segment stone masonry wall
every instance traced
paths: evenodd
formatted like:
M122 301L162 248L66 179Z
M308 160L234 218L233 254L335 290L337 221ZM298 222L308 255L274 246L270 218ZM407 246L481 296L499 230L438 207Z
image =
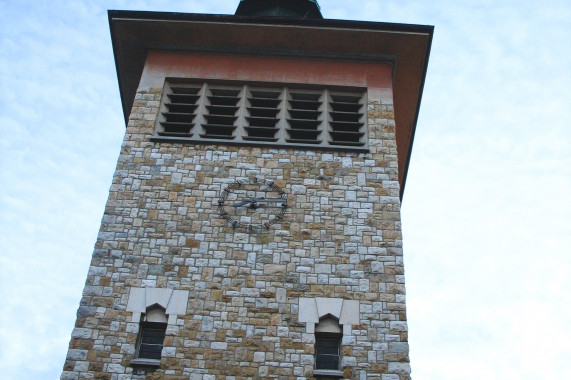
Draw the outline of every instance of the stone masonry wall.
M302 150L162 143L151 142L162 89L139 89L130 118L73 332L61 379L202 379L311 379L314 362L314 337L298 319L299 297L322 297L360 300L360 321L342 341L342 362L345 379L405 380L410 378L408 352L395 129L392 100L368 104L370 153L315 152ZM139 324L131 321L131 314L126 308L131 287L151 287L187 290L190 294L186 315L181 315L167 330L160 369L149 372L128 366L134 355ZM284 222L263 235L235 233L218 214L216 202L222 189L239 177L250 177L254 175L275 180L287 193L290 206Z

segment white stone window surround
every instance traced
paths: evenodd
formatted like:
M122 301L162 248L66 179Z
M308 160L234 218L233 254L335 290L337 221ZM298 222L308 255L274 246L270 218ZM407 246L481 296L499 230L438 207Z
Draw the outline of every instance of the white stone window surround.
M321 318L330 315L338 319L343 331L343 337L352 335L352 325L360 324L359 306L359 301L353 300L348 300L333 298L300 298L299 302L298 321L306 323L306 333L310 334L314 334L316 324L319 324ZM313 375L317 376L340 377L344 376L342 371L320 370L314 369Z
M133 312L131 322L138 325L141 321L141 315L150 312L147 316L150 321L155 321L156 317L153 313L157 305L164 309L166 316L168 316L167 325L175 325L178 316L186 314L187 305L189 296L189 291L185 291L162 288L131 288L127 307L127 311ZM160 360L135 358L131 361L131 365L139 366L156 367L160 366ZM163 346L163 357L165 351Z
M131 288L128 301L127 310L133 313L131 322L139 323L141 318L141 314L147 313L147 308L158 305L165 309L165 312L168 317L168 325L175 325L178 315L185 315L189 296L189 291L176 290L165 288Z

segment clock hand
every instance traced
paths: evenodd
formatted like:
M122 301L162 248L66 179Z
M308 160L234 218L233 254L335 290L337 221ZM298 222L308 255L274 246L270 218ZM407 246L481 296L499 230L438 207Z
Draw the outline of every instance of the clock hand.
M270 202L281 203L286 204L287 202L285 199L281 198L268 198L263 197L259 198L243 198L241 202L234 203L232 206L235 207L239 207L243 206L248 205L249 207L260 202ZM266 206L269 207L278 208L283 206Z
M231 206L236 207L240 207L246 205L250 205L254 202L248 198L246 198L240 202L236 203L235 203Z
M245 198L254 202L281 202L285 203L286 201L285 199L281 198L268 198L263 197L259 198Z

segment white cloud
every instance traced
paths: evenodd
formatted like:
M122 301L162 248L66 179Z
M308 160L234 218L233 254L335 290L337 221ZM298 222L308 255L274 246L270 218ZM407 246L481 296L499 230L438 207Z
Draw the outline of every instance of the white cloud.
M540 5L530 1L391 1L369 0L358 4L339 0L320 1L325 17L436 25L435 35L403 206L403 223L413 377L420 379L526 379L571 377L570 355L571 280L569 275L571 244L571 131L568 126L571 115L571 55L569 51L571 8L566 1L546 0ZM239 1L83 1L0 1L0 105L0 277L0 342L0 363L3 379L59 377L124 129L105 9L118 9L218 13L233 13Z

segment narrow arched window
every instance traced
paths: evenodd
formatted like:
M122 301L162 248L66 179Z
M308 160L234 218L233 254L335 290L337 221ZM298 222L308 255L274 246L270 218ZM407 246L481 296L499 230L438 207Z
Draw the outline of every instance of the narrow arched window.
M167 315L166 317L165 309L158 305L155 305L148 308L146 313L142 316L136 354L137 359L141 359L160 360L167 326Z
M316 341L315 348L315 357L316 355L315 368L318 370L332 370L336 371L340 369L340 354L342 335L342 330L338 319L329 314L319 319L321 320L315 328L315 337Z

